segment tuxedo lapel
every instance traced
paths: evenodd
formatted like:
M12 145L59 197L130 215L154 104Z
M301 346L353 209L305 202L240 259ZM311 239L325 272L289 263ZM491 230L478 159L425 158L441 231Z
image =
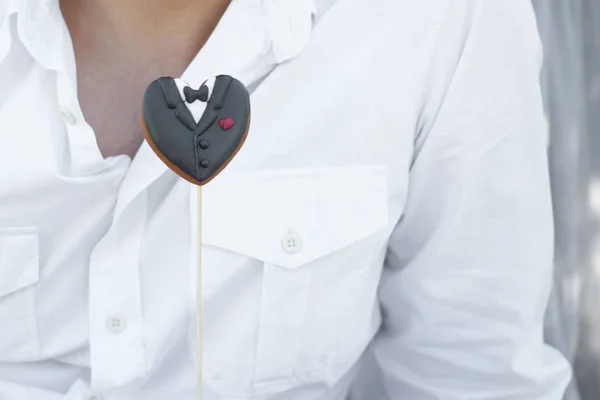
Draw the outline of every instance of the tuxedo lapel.
M175 109L175 115L182 124L191 131L195 131L197 126L193 116L181 96L174 79L165 77L158 80L158 81L162 89L166 104L171 109Z
M224 98L233 79L229 76L223 76L221 75L216 77L214 87L205 111L203 115L199 121L197 130L198 134L201 134L207 130L217 119L219 110L222 108Z

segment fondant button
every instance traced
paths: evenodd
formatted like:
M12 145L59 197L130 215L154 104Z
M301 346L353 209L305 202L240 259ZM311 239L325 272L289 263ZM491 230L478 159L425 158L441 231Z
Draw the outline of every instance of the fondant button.
M227 117L219 120L219 122L218 122L220 126L223 130L228 130L233 127L234 123L234 122L233 118L229 117Z
M205 139L201 139L199 142L199 144L200 148L205 149L207 149L209 146L209 142Z
M210 164L208 160L204 159L203 158L200 162L200 166L204 168L207 168Z

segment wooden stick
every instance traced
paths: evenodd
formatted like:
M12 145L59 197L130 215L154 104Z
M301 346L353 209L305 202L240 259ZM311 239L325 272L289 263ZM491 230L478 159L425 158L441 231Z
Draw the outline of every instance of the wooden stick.
M202 307L201 303L202 287L202 206L202 185L197 185L197 224L198 240L197 245L198 249L197 270L197 278L196 291L197 297L196 301L197 305L197 309L196 313L197 319L197 374L198 400L202 400L202 318Z
M202 215L202 186L210 181L225 168L243 145L250 128L250 103L248 90L241 81L227 75L219 75L211 78L211 88L202 84L197 91L181 80L167 77L158 78L149 84L143 98L141 124L146 141L158 157L176 174L197 186L197 230L198 238L196 243L198 256L197 263L196 299L197 351L197 374L198 400L202 399ZM172 154L181 151L180 147L193 144L195 148L194 152L185 151L186 156L173 161L166 157L163 151ZM164 140L170 135L186 135L190 139L181 142L172 139ZM198 109L191 106L197 99L206 105ZM221 144L216 146L211 146L206 137ZM215 160L220 160L220 165L210 165ZM198 152L203 153L202 158L198 159ZM198 139L198 135L205 135L203 139ZM229 131L224 137L223 131ZM191 174L183 171L194 171Z

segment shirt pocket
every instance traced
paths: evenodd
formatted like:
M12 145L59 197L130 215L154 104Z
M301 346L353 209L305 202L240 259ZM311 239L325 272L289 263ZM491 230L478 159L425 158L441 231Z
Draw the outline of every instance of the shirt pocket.
M35 302L35 286L39 278L38 233L36 227L25 227L23 228L0 228L0 362L29 361L37 359L39 355L39 344Z
M373 306L385 246L388 217L387 188L387 175L385 166L357 166L271 171L229 176L205 189L203 220L203 242L205 246L224 250L238 262L242 256L248 259L248 269L257 264L262 266L260 297L255 300L257 333L253 342L233 343L231 348L244 348L249 354L218 354L211 349L204 350L204 378L211 389L228 396L268 395L307 383L336 381L358 357L370 338ZM252 365L242 369L239 361L250 357ZM239 322L231 320L230 327L239 326ZM250 301L240 298L240 302Z

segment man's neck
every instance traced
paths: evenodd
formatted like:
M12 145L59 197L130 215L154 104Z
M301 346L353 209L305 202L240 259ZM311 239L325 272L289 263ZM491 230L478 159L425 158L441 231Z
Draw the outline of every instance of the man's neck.
M108 52L116 59L127 58L142 60L146 63L156 62L162 64L167 60L180 59L183 64L187 65L205 43L228 6L229 0L61 0L62 11L76 46L80 43L85 43L86 49L75 49L91 56L106 57Z
M72 39L77 67L77 77L79 101L86 119L94 130L100 150L106 156L121 154L134 155L143 139L140 123L140 106L145 88L154 79L160 76L179 77L206 42L229 4L230 0L61 0L61 9Z

